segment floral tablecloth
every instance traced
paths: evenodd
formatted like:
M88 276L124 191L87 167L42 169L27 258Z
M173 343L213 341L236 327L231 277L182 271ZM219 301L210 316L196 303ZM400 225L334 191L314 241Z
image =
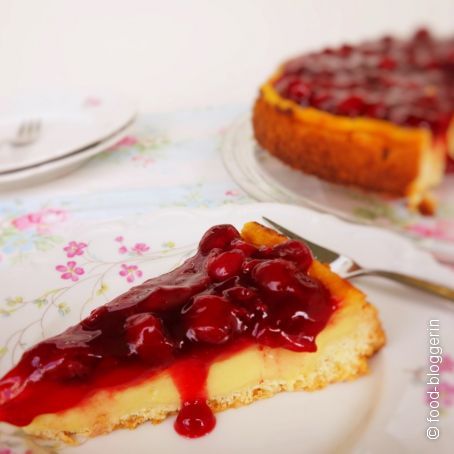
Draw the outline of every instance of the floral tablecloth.
M0 193L0 267L25 259L32 250L47 250L60 244L60 233L67 225L88 220L103 220L115 217L145 213L165 207L189 206L194 207L211 207L229 203L240 203L252 201L232 180L223 166L218 150L223 130L239 115L244 113L244 108L223 108L141 116L129 134L114 147L92 159L76 171L62 178L37 186Z

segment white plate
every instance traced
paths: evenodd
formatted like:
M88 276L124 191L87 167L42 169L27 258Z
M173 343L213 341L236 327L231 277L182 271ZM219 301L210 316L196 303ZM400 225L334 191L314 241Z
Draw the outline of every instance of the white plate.
M26 186L42 183L65 175L75 170L90 158L108 149L120 141L123 136L126 135L132 123L128 123L110 136L107 140L103 141L96 145L75 153L40 164L22 170L0 174L0 189L6 190L10 190Z
M131 121L136 112L135 105L130 101L121 97L106 94L90 95L52 93L19 98L0 98L0 174L25 169L97 145L101 142L110 139L112 135ZM38 140L33 144L22 147L14 147L4 141L15 136L19 123L33 119L41 119L41 133Z
M371 361L371 373L353 382L332 385L321 391L286 393L237 409L217 414L218 424L212 434L200 439L190 440L179 437L172 428L172 417L157 427L147 423L132 431L122 430L90 440L80 447L62 449L66 453L146 453L155 452L195 454L246 452L301 454L352 452L383 453L451 453L453 444L454 404L452 389L439 401L444 410L437 425L441 434L439 440L431 441L426 438L428 407L425 381L429 358L428 323L430 319L440 319L445 371L442 376L445 386L454 386L454 312L436 298L381 280L365 278L357 282L379 310L388 338L387 346ZM3 356L0 360L0 373L4 373L20 356L23 350L42 338L52 335L79 321L82 316L140 281L169 270L191 251L206 229L216 223L232 223L240 228L245 221L258 220L265 215L291 228L310 239L333 247L367 265L408 272L448 284L454 282L454 274L434 261L431 256L415 248L411 242L384 230L345 223L329 215L324 215L299 207L275 204L235 205L210 210L182 209L159 210L148 215L97 224L81 223L64 228L65 243L71 241L87 244L79 246L80 255L68 258L63 247L46 252L36 252L25 261L9 266L0 273L0 308L11 313L0 319L0 346ZM55 266L66 265L70 260L85 270L77 282L62 280ZM0 444L23 446L32 442L2 425L0 431ZM129 283L118 273L127 266L138 266L131 271L135 281ZM144 273L140 278L137 274L138 269Z
M261 201L272 201L309 206L315 209L331 213L346 220L384 227L400 232L416 240L442 260L454 262L454 174L447 175L442 185L437 189L436 194L439 201L439 208L436 216L426 217L410 212L406 209L404 200L392 199L376 194L327 182L311 175L292 169L270 154L258 147L253 137L251 122L249 117L243 117L233 124L226 134L221 148L225 165L235 180L248 194Z

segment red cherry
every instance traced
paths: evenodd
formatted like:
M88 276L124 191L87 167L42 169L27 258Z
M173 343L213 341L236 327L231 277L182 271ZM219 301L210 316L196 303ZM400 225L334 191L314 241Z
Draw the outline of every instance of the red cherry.
M125 324L126 338L128 342L131 354L136 354L144 361L151 364L161 364L171 359L174 346L172 342L165 336L162 321L154 315L150 313L143 313L128 317Z
M253 289L241 286L236 286L225 290L223 294L226 298L236 303L242 303L257 299L257 293Z
M98 362L99 358L92 356L79 353L79 355L72 356L71 354L65 355L61 357L51 364L46 366L46 376L50 378L61 380L65 380L82 379L89 376L92 372L96 363Z
M380 69L391 70L395 69L397 65L397 64L396 60L390 57L385 56L385 57L382 58L378 64L378 66Z
M204 290L209 285L210 281L208 277L202 273L198 273L187 276L184 285L160 286L153 289L145 299L139 303L140 310L150 312L161 310L166 310L178 307L185 303L195 294Z
M302 81L302 80L298 79L293 81L288 85L287 92L287 96L291 99L300 104L307 102L310 96L311 92L310 86Z
M383 103L376 103L374 104L368 104L366 108L365 109L365 115L372 118L382 119L386 118L387 111Z
M83 327L87 329L97 329L102 323L103 319L107 316L109 311L107 306L101 306L97 308L93 310L92 310L88 317L87 317L81 322Z
M294 262L298 267L304 271L307 271L311 265L313 261L313 257L311 252L309 248L302 242L294 240L290 240L275 246L274 251L275 256Z
M267 305L260 300L256 291L250 288L240 286L236 286L224 291L223 294L226 298L240 306L246 310L244 314L239 314L240 318L248 320L266 318L268 311Z
M227 342L240 328L240 322L235 314L234 308L225 298L214 295L201 295L195 297L193 302L188 307L183 309L182 313L185 321L186 335L191 341L212 344L221 344Z
M261 259L274 258L274 251L273 247L267 246L260 246L256 255L257 257Z
M432 58L428 58L423 64L423 68L431 70L432 69L438 69L442 67L443 63L437 60Z
M253 269L251 274L254 281L261 289L271 294L278 294L282 295L295 294L297 291L297 283L295 277L296 268L293 264L285 260L279 259L275 259L262 262Z
M253 245L243 240L239 239L234 239L231 243L231 248L234 249L241 250L247 258L248 257L249 257L256 253L258 249Z
M240 238L240 235L236 228L228 224L218 225L211 228L205 233L201 240L199 244L199 249L203 255L207 255L211 249L218 248L224 250L228 247L233 240Z
M215 281L223 281L235 276L240 272L242 264L245 258L244 253L240 250L233 250L224 252L212 258L207 261L207 270L209 277Z
M262 262L262 260L260 259L245 259L242 265L242 273L247 275L251 273L251 272L258 264Z
M54 347L49 354L42 356L38 361L38 357L34 357L34 364L36 368L48 378L56 380L67 380L82 379L90 375L101 358L89 349L88 346L77 346L65 348L59 348L55 345L49 344Z
M345 44L341 46L338 52L341 57L347 57L351 55L353 51L353 47L350 45Z
M413 39L416 41L425 41L431 39L431 35L429 30L427 28L421 27L415 32L414 37Z
M363 112L365 105L363 98L353 95L346 98L341 102L339 104L337 108L338 113L342 115L351 116L358 116Z
M258 323L253 332L258 341L266 345L285 348L296 351L316 351L315 338L318 333L327 322L333 310L333 304L326 289L318 282L305 275L298 274L298 280L302 285L299 290L298 298L287 299L285 304L273 305L271 314L265 320Z
M327 110L328 110L331 104L332 100L332 96L328 93L315 93L311 96L310 105L318 109Z
M86 331L106 333L110 336L120 336L123 331L124 321L127 316L134 313L134 309L133 307L117 305L106 305L93 310L88 317L81 321L81 325Z

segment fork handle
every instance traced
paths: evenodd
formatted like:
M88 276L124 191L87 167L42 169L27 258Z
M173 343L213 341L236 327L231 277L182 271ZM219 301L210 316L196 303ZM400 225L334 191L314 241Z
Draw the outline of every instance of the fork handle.
M368 275L373 275L393 280L408 286L417 288L428 293L444 298L450 301L454 302L454 289L423 279L396 272L372 269L368 269L359 269L347 274L344 278L350 279L356 277Z

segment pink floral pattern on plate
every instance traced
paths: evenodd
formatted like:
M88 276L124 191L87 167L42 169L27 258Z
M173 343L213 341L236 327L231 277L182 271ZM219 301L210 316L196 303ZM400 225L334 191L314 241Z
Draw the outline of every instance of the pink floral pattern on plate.
M121 270L119 271L119 275L126 278L127 282L130 283L134 282L134 281L136 277L138 278L142 277L143 273L138 267L137 265L130 265L122 264L121 266Z
M83 242L70 241L67 246L62 249L65 251L68 258L72 258L76 256L80 256L84 254L84 251L87 246L87 244Z
M119 254L124 254L128 253L131 256L140 256L146 253L150 250L150 247L145 243L141 242L135 243L132 247L128 247L124 242L124 238L123 236L119 236L115 238L115 241L121 245L118 249Z
M80 279L78 278L86 272L82 267L78 266L75 261L68 261L66 265L57 265L55 269L61 273L61 279L65 280L68 279L73 280L71 281L76 282Z

